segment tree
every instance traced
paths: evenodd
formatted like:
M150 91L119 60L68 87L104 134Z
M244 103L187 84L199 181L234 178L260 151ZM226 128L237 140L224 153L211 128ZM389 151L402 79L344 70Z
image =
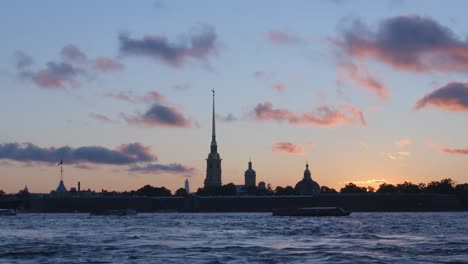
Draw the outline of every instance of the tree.
M0 196L4 196L7 194L2 190L0 188Z
M397 190L396 186L395 186L391 184L384 183L380 185L377 191L377 193L393 193L397 192Z
M171 196L171 191L167 189L164 187L154 187L150 185L146 185L136 191L136 195L143 196L157 197L164 196Z
M421 192L421 188L420 190L419 185L414 184L410 182L406 182L405 180L405 182L401 184L397 184L396 188L398 192L403 193L419 193Z
M424 191L430 193L448 194L452 194L455 193L454 182L452 179L448 178L444 179L439 182L435 181L430 182L426 187Z
M320 190L322 194L323 193L337 193L337 191L335 189L327 187L328 186L321 186Z
M360 187L356 185L353 183L348 183L345 187L341 188L340 193L366 193L367 191L366 187Z
M292 186L288 186L284 187L278 186L275 190L275 194L279 196L297 195L298 195L298 193Z
M367 188L367 192L372 193L376 192L375 191L375 188L371 186L368 186Z
M184 189L186 188L179 188L177 191L176 189L175 196L187 196L188 194L186 190Z

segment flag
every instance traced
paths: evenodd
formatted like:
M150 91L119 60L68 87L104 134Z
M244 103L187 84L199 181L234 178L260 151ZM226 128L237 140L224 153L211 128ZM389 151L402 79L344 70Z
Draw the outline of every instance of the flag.
M56 165L58 166L63 164L63 160L62 160Z

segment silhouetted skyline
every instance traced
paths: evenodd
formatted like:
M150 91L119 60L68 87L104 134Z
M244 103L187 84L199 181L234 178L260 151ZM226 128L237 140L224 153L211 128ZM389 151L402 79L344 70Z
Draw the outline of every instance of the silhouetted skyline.
M465 39L467 32L466 1L451 1L449 5L436 1L308 1L282 2L260 1L208 2L165 1L157 5L152 1L130 2L101 1L97 3L44 1L25 4L14 1L4 3L0 12L0 27L4 39L0 51L0 86L3 92L0 101L2 132L0 136L0 189L10 193L22 190L26 184L31 192L47 192L57 188L60 175L55 165L63 158L65 164L64 181L66 187L75 186L77 181L94 190L134 190L146 185L165 186L174 191L184 186L185 179L189 178L192 191L203 186L206 176L209 136L216 122L216 153L222 155L222 183L243 184L246 165L252 156L256 173L256 181L277 186L292 186L302 179L305 162L310 161L313 179L322 185L338 189L350 182L363 187L406 182L420 183L450 178L459 183L466 182L468 147L466 114L468 110L468 87L466 78L468 43ZM216 89L216 112L213 120L210 92Z

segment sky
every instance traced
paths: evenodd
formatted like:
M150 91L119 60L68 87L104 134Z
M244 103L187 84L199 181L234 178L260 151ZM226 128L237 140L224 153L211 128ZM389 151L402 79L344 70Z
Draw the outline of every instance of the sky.
M325 1L22 1L7 1L0 8L0 90L0 189L15 193L27 185L31 193L46 193L56 188L60 177L58 162L63 159L65 186L71 188L80 180L82 189L123 191L137 189L147 184L166 187L174 191L183 186L186 177L190 178L192 191L202 186L206 171L206 159L210 149L212 89L216 91L216 119L218 150L222 159L222 183L243 184L249 158L257 174L257 180L276 186L294 185L302 179L306 161L310 164L312 178L320 184L339 189L347 183L376 187L382 183L427 182L451 178L457 183L468 183L468 22L466 1Z

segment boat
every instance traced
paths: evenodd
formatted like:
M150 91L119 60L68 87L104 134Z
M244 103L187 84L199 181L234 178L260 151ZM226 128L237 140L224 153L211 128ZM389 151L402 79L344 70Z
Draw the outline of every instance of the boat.
M92 215L101 216L114 215L119 216L136 215L137 213L137 211L132 209L128 209L124 210L110 210L94 211L89 214Z
M12 216L16 215L16 211L12 209L0 209L0 216Z
M273 216L348 216L352 213L351 212L339 207L310 207L306 208L284 208L274 209L272 213Z

